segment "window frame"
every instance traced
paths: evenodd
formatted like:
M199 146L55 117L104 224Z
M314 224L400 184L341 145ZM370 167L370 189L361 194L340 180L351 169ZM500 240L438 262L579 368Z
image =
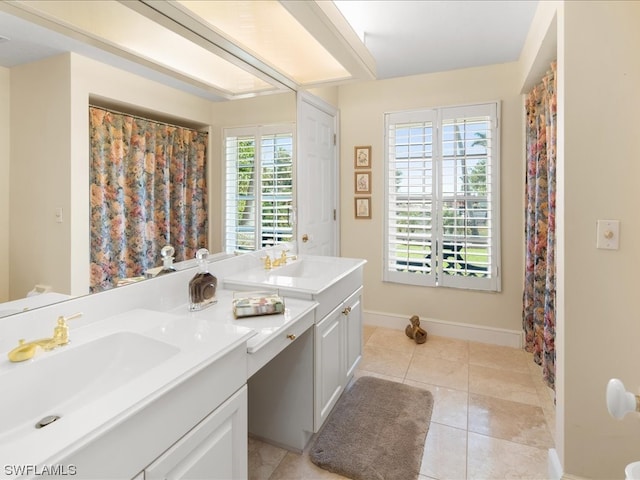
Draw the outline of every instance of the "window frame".
M501 291L500 194L500 101L483 103L429 108L384 113L384 142L385 146L384 165L385 180L383 281L418 286L458 288L497 292ZM489 268L486 276L477 274L473 275L446 274L444 267L451 266L439 250L439 246L448 242L444 224L444 204L447 199L443 186L444 170L443 165L445 157L443 150L443 122L455 118L471 119L479 116L489 116L490 148L487 154L489 168L486 172L490 188L487 194L487 216L488 232L487 243ZM391 216L398 211L396 201L398 193L392 192L391 182L397 178L399 162L395 156L395 126L411 124L431 124L431 157L413 157L430 159L430 165L423 168L431 171L431 183L414 184L431 193L415 195L414 199L422 199L425 204L430 200L431 214L423 223L418 222L423 231L425 245L436 250L435 263L430 258L428 266L421 266L427 260L419 260L412 266L410 252L403 258L392 252L398 245L392 241L392 228L397 228L397 222L403 218ZM449 199L468 201L456 190ZM406 193L407 202L411 200L411 193ZM465 208L465 218L471 212ZM461 236L466 242L467 233ZM424 172L422 176L423 182L427 176ZM398 268L398 262L402 262L403 267ZM427 258L432 257L429 249ZM412 158L408 153L407 162ZM404 267L408 271L399 271ZM420 271L421 267L429 271Z
M222 133L222 147L224 188L222 193L223 199L223 249L228 253L235 253L239 251L254 251L265 247L262 240L263 232L263 186L262 169L264 158L263 159L262 141L264 137L274 135L291 135L291 141L291 229L291 237L295 239L295 231L294 216L296 197L295 166L296 160L296 136L294 123L284 123L282 124L261 125L223 128ZM253 232L254 238L253 249L240 249L237 242L230 246L229 221L230 217L228 212L230 200L228 186L230 177L228 153L227 148L228 138L252 137L254 144L254 175L253 179L255 192L255 199ZM230 173L236 178L237 170ZM233 199L237 202L237 193ZM237 214L235 218L237 222Z

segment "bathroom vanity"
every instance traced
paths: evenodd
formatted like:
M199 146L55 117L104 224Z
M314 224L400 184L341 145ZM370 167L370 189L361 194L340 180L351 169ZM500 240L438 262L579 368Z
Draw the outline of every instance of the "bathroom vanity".
M319 431L353 374L362 354L362 324L361 301L363 260L353 259L309 256L284 266L270 270L256 269L226 277L224 283L226 288L240 289L275 288L284 296L318 302L314 314L313 331L303 341L307 346L289 350L249 380L250 398L249 402L250 432L292 450L302 451L312 434ZM271 403L262 402L262 398L277 398L299 371L297 381L306 385L305 398L313 398L312 402L300 402L292 397ZM292 413L306 420L299 422L286 421ZM278 418L283 420L275 423L264 419ZM283 370L288 371L287 375L281 375ZM305 425L301 430L296 424Z
M148 281L0 319L0 383L11 394L0 413L0 456L6 464L0 478L31 478L49 474L68 477L73 470L78 478L247 478L247 432L294 450L301 450L321 426L352 375L361 355L361 324L360 301L364 261L338 258L306 257L266 272L258 256L246 255L210 264L210 270L224 286L217 291L217 304L199 312L189 312L187 286L196 269L191 268ZM276 287L287 305L284 314L234 319L231 310L232 291L262 289ZM48 352L39 351L30 361L9 363L6 354L20 338L32 339L49 337L58 315L68 316L83 311L82 318L69 321L71 344ZM60 418L41 428L33 428L38 421L52 415Z

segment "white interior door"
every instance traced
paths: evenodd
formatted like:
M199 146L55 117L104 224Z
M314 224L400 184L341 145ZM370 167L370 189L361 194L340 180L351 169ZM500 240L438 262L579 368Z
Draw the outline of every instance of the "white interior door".
M296 173L297 183L297 226L296 231L299 253L303 254L339 256L338 239L338 216L337 193L338 189L336 132L337 128L337 110L333 107L315 96L298 92L297 121L298 132Z

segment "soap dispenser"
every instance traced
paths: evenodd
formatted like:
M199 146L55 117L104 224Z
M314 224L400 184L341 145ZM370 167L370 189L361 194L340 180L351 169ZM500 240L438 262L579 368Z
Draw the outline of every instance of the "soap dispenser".
M175 267L173 265L174 256L175 248L171 245L165 245L161 250L161 256L163 260L163 268L158 272L157 276L164 275L162 274L172 273L176 271Z
M206 248L201 248L196 253L196 258L199 270L189 283L190 311L196 311L201 310L217 302L215 295L217 286L217 281L216 277L209 273L207 259L209 253Z

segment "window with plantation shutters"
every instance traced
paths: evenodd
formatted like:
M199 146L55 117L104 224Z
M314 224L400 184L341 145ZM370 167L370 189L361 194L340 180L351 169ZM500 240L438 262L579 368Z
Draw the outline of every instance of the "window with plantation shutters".
M224 138L226 165L225 206L225 250L230 253L237 251L251 251L278 243L292 241L292 207L294 191L293 182L293 162L294 150L292 125L276 125L272 126L248 127L224 130Z
M384 281L418 285L454 287L495 291L500 290L499 265L499 170L498 103L485 104L391 113L385 115L386 141L386 173L385 258Z

